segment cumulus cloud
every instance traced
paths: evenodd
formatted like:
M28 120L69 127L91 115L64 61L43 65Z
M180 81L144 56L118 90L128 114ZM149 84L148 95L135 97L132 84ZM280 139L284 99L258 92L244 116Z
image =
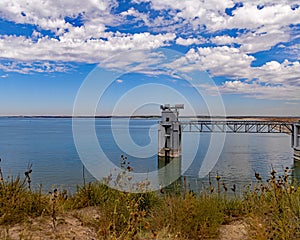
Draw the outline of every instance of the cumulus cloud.
M176 33L176 44L185 46L196 45L210 41L200 36L196 37L181 37L180 33L188 34L188 28L195 33L205 30L211 32L227 29L248 29L247 33L242 33L235 37L220 35L212 38L210 42L220 45L237 43L241 45L240 50L246 53L253 53L269 49L279 43L287 41L291 38L288 25L300 23L299 15L300 8L292 8L294 1L281 1L277 3L269 1L244 1L241 6L232 11L232 16L226 14L226 9L234 8L236 1L200 0L195 1L181 0L134 0L135 3L149 2L152 10L158 11L158 15L152 18L148 12L140 12L132 7L118 14L113 14L113 9L118 6L118 1L112 0L108 1L94 0L71 2L67 0L59 1L26 1L18 0L14 1L4 0L0 2L0 14L2 18L18 23L31 24L43 30L51 30L57 37L44 36L35 29L32 34L32 39L18 38L13 39L2 35L1 44L8 48L18 43L34 58L41 59L42 52L60 61L79 60L91 62L96 61L97 57L91 55L91 51L103 51L104 58L111 53L105 51L115 51L136 48L140 49L143 45L147 50L150 46L154 48L163 46L169 41L174 41L169 32ZM128 20L128 16L134 17L133 21L142 21L144 25L157 30L162 29L169 34L151 34L144 32L137 34L123 34L107 31L107 27L120 25ZM16 49L9 54L1 52L0 57L24 60L23 52ZM66 17L77 20L81 23L77 26L66 20ZM38 50L39 56L31 53L29 49ZM54 54L55 50L49 52L49 48L58 50L61 54ZM141 41L137 38L146 38ZM35 40L36 44L30 41ZM82 53L81 57L76 57Z
M229 44L236 43L241 45L241 49L247 53L254 53L260 51L267 50L279 43L288 41L292 39L291 32L291 24L295 25L300 23L300 8L296 6L297 1L280 1L276 2L268 0L262 1L241 1L236 9L232 8L238 3L234 1L200 0L193 1L185 0L163 1L157 0L135 0L136 3L146 2L150 2L153 9L160 11L170 10L167 19L161 16L156 17L160 19L160 27L164 30L174 31L179 33L188 29L193 36L195 32L199 34L204 31L211 32L215 32L233 29L240 29L244 31L235 37L220 35L212 38L212 42L216 44ZM228 9L232 9L230 14L225 13ZM186 40L184 45L189 45ZM173 19L173 22L170 22L169 18ZM180 44L180 39L177 44Z
M40 38L36 42L31 39L21 36L22 37L12 36L5 36L0 39L0 55L2 58L26 61L38 60L53 61L51 60L68 62L69 61L93 63L96 63L122 51L125 51L133 49L138 50L145 50L157 48L168 44L168 42L174 39L175 35L170 33L164 34L151 35L150 33L142 33L138 34L129 35L123 34L120 35L116 34L111 34L111 36L107 36L107 40L97 39L83 40L79 38L64 38L58 39L46 37Z
M237 2L232 0L225 1L211 0L197 0L193 1L185 0L175 0L171 1L167 0L135 0L136 3L147 2L151 2L151 6L156 10L161 10L170 9L177 10L172 12L175 21L179 18L183 18L196 28L198 25L205 25L209 31L221 30L225 28L252 29L256 29L263 26L287 26L291 24L299 23L299 8L292 8L296 2L290 1L280 1L276 2L268 0L269 1L241 1L239 7L232 11L232 16L226 14L226 9L233 9L233 8Z
M100 63L103 67L135 71L142 71L146 74L154 74L146 68L161 62L161 56L153 54L150 50L173 44L184 46L188 49L185 56L165 65L170 69L188 72L196 70L207 71L214 77L226 77L228 80L219 85L221 92L226 93L237 93L259 98L276 98L299 99L300 74L299 57L299 33L295 29L300 23L300 8L294 0L271 1L267 0L238 1L232 0L223 1L215 0L134 0L130 2L138 4L147 3L147 11L143 11L135 5L116 12L119 1L113 0L106 1L102 0L71 1L67 0L56 1L20 0L1 0L0 5L0 14L1 18L15 23L28 24L33 27L32 33L28 35L0 35L0 69L7 72L15 71L20 73L64 71L68 71L70 67L67 62ZM260 66L252 66L253 62L261 51L269 51L273 48L280 49L280 53L285 53L288 59L282 62L271 56L269 60L261 61ZM121 32L112 29L120 27L126 30ZM214 91L212 86L206 86L208 90ZM133 25L133 29L125 28Z
M254 68L250 68L251 76L253 76L253 78L258 79L258 82L262 82L268 84L284 84L294 86L300 86L300 62L298 61L291 62L287 60L283 61L280 65L280 63L276 61L272 61L268 62L262 66ZM299 95L298 93L299 97L300 99L300 93Z
M17 0L12 2L8 0L4 0L0 2L0 16L4 19L18 23L25 24L29 24L36 27L30 36L26 36L4 35L0 36L0 58L17 61L27 61L31 62L42 61L77 62L98 63L122 51L137 50L146 50L158 48L167 45L177 37L174 33L152 34L148 32L134 33L121 33L117 31L107 31L107 28L122 24L126 15L136 15L137 18L143 18L146 23L147 21L145 16L134 9L130 9L125 13L117 14L113 14L113 9L118 6L118 2L113 0L108 1L94 0L71 2L67 0L59 1L25 1ZM46 35L41 32L47 29L53 33ZM7 68L3 67L4 70L12 71L14 64ZM15 71L19 71L18 67Z
M72 25L65 20L65 17L75 18L81 15L84 21L90 21L91 19L95 19L106 24L116 21L114 15L110 14L112 8L117 5L117 1L88 0L84 1L70 1L66 0L58 1L46 1L32 0L28 1L18 0L13 1L7 0L2 0L0 3L0 14L2 18L18 23L37 25L43 29L52 31L57 34L63 34L67 30L72 29Z
M244 1L243 6L233 11L233 17L229 17L226 21L226 25L230 28L249 29L255 29L263 27L267 30L269 29L280 28L283 26L287 26L290 24L295 24L300 22L299 16L300 12L299 8L293 10L290 4L278 2L265 1L265 4L260 3L260 4L250 1ZM261 8L257 7L261 5Z
M245 53L238 48L224 46L220 47L207 47L192 49L183 57L176 60L167 66L184 72L199 71L208 71L212 77L226 77L228 80L216 86L207 85L200 86L212 93L219 91L224 94L243 94L249 97L263 99L267 98L272 99L279 99L300 100L300 62L286 60L282 62L274 61L267 62L261 66L254 67L250 65L255 58Z
M251 63L255 58L246 54L241 52L238 48L236 48L225 46L219 47L201 47L194 49L189 50L185 56L175 61L169 65L169 67L174 66L175 69L179 69L182 71L187 72L195 70L206 71L210 72L214 76L223 76L225 75L231 77L243 77L248 76L247 69L250 67Z

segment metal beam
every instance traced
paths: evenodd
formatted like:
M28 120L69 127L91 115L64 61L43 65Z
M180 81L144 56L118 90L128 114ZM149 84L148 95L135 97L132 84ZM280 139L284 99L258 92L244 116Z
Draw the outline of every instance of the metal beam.
M182 126L182 132L215 132L238 133L278 133L293 134L293 123L286 122L266 121L226 121L222 120L204 121L201 120L197 121L180 121L180 125Z

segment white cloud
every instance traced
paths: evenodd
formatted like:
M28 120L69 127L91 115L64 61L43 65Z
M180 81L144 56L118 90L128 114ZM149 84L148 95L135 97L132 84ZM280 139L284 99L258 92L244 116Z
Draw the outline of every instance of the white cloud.
M237 38L228 36L229 35L220 35L222 36L217 36L213 38L211 38L211 42L212 42L218 45L225 45L235 43L237 43L238 39L237 41Z
M217 36L211 39L211 43L212 42L218 45L231 45L235 43L240 45L240 49L242 52L249 53L254 53L271 49L271 48L279 43L283 42L287 42L290 40L290 36L288 31L284 31L283 29L279 30L271 30L268 32L266 32L262 29L259 30L255 32L249 32L244 34L240 34L236 37L231 37L227 35Z
M261 9L257 9L257 3L250 1L243 1L244 6L237 9L233 11L234 16L227 18L226 25L229 28L235 28L244 29L242 28L251 29L256 29L262 27L266 29L270 28L273 29L275 28L279 29L284 26L288 26L290 24L295 24L300 22L299 16L300 12L300 8L293 10L289 4L285 3L281 3L281 1L271 3L270 1L265 1L272 4L265 4L265 7Z
M276 61L272 61L268 62L262 66L261 67L251 68L250 71L251 75L254 78L258 79L258 82L261 82L269 84L281 84L293 86L300 86L300 63L299 61L291 62L287 60L284 61L284 62L280 64L280 63ZM299 97L300 99L300 92L298 92Z
M73 1L65 0L57 1L21 0L9 1L11 0L2 0L0 3L0 13L1 17L17 23L24 23L36 25L46 30L51 30L57 34L61 34L73 27L63 19L66 17L77 17L81 14L85 21L89 21L92 19L97 19L104 23L111 23L117 20L110 14L112 7L116 6L117 2L112 0L108 1L97 0Z
M8 74L3 74L5 75L1 75L0 77L3 78L7 78L8 76Z
M12 2L8 0L4 0L0 2L0 16L5 19L18 23L36 25L38 30L34 30L30 36L24 36L4 35L0 36L0 58L17 61L56 61L67 62L72 61L77 62L98 63L120 52L134 49L137 50L147 50L156 48L167 45L176 38L176 35L171 33L159 34L152 34L145 32L133 34L107 31L107 27L122 24L126 15L135 15L137 19L142 19L148 24L147 19L147 15L132 9L118 15L112 13L112 9L119 3L114 0L107 1L99 0L92 0L72 2L67 0L58 1L41 1L35 0L29 1L17 0ZM76 26L66 21L65 17L76 18L80 18L81 24ZM42 30L51 30L55 35L42 36ZM12 71L13 64L8 68L3 68ZM17 67L15 71L20 71Z
M241 51L240 49L226 46L220 47L208 47L192 49L183 57L174 61L173 63L169 64L169 67L173 67L182 71L188 72L193 70L208 71L213 76L222 76L234 79L248 79L249 82L255 79L259 82L274 84L283 83L298 85L300 86L300 61L295 61L293 62L286 60L281 63L274 61L267 62L261 66L257 67L252 67L251 64L255 58Z
M76 48L84 46L90 46L96 50L124 48L137 46L128 42L128 38L133 38L133 41L138 42L136 38L140 36L148 38L144 33L139 35L129 36L131 34L124 34L117 38L113 33L105 31L108 25L122 24L127 16L134 16L136 21L142 20L145 25L155 29L161 28L178 33L184 29L190 27L197 32L201 27L205 25L207 31L216 31L224 29L237 29L246 28L253 31L240 35L235 38L227 36L218 36L212 39L212 42L221 45L231 43L236 43L241 44L241 50L247 53L253 53L259 51L268 49L280 42L284 42L289 40L290 34L287 26L292 23L295 24L300 22L299 16L300 8L293 10L291 8L292 1L283 1L276 3L268 1L250 1L244 2L244 6L233 11L234 16L228 16L225 12L225 8L232 8L236 1L200 0L193 1L185 0L176 0L172 1L166 0L139 0L133 1L138 3L145 2L151 2L151 7L156 10L170 10L168 19L161 15L151 20L149 13L140 12L133 8L127 10L118 15L112 14L112 9L119 3L116 1L110 1L92 0L72 2L65 0L57 2L53 1L40 1L36 0L28 1L18 0L14 1L6 0L0 1L0 15L4 18L19 23L27 23L35 25L44 30L51 30L57 35L59 42L54 46L63 52L67 49L71 50L71 55L75 52L77 52ZM194 44L199 44L205 42L201 37L195 38L183 38L179 36L176 40L176 44L187 46ZM82 26L73 26L65 20L65 17L75 18L80 16L83 24ZM32 39L41 39L41 33L34 31L32 35ZM153 47L163 45L154 43L151 37L149 43L145 46L153 45ZM259 10L257 4L266 6ZM111 45L121 44L117 47ZM110 41L104 41L107 37ZM83 56L83 61L87 58ZM62 56L58 58L61 60Z
M153 75L166 74L166 72L160 68L165 60L165 56L160 51L152 50L139 50L133 49L133 50L121 52L111 57L106 59L98 65L105 68L122 72L126 71L131 72L137 72L142 73L148 75Z
M143 21L145 25L149 26L153 26L153 24L150 19L149 15L145 13L142 13L138 11L133 8L130 8L129 10L122 12L121 11L121 16L125 17L130 16L131 16L135 17L135 21L141 20Z
M206 41L202 38L189 38L185 39L180 37L176 39L176 44L185 46L189 46L193 44L196 44L197 45L205 42Z
M262 1L240 1L244 4L233 11L233 16L230 16L225 13L225 9L233 7L236 1L200 0L176 0L172 1L166 0L134 0L138 3L145 2L150 2L153 9L158 10L164 10L169 9L169 16L172 16L173 22L169 21L170 17L167 19L161 19L157 23L156 28L161 27L161 29L168 31L174 31L179 34L183 31L188 32L188 28L193 34L198 33L204 30L210 32L214 32L221 31L225 29L240 29L247 30L245 34L240 34L234 38L227 36L219 36L212 38L212 42L222 45L236 43L241 44L241 50L247 53L254 53L260 51L267 50L279 43L288 41L292 39L290 25L300 24L300 8L291 8L298 2L294 1L278 1L276 2L268 0ZM181 44L179 39L178 44ZM187 41L185 44L188 45Z
M107 36L107 40L97 39L83 40L80 38L69 38L61 37L59 40L57 39L45 37L41 38L36 42L24 37L9 36L5 36L0 39L0 58L11 59L25 61L63 61L67 62L70 61L81 62L96 63L122 51L127 51L132 49L137 50L145 50L154 49L168 44L168 42L175 39L175 34L161 34L153 35L149 33L141 33L139 34L111 34Z
M168 9L171 10L175 10L169 12L169 17L173 19L173 23L169 22L168 26L179 24L180 25L176 28L181 30L181 20L183 20L185 24L187 24L191 26L193 30L197 30L204 25L208 26L209 30L215 30L219 29L224 25L226 18L225 9L229 8L234 6L234 1L228 0L229 1L207 0L196 0L192 1L188 0L175 0L171 1L167 0L147 0L143 1L139 0L134 1L138 3L145 2L151 2L152 8L159 11ZM161 19L160 23L162 27L168 28L164 19Z
M237 80L232 81L226 81L221 85L216 88L216 86L209 85L208 84L200 86L204 88L213 94L217 91L221 92L223 94L241 94L250 98L262 99L285 100L295 100L300 101L299 91L300 93L300 86L282 85L262 85L256 82L248 83Z
M244 53L243 53L237 48L230 47L226 46L220 47L207 47L192 49L183 57L177 60L169 65L170 67L174 66L175 69L179 69L182 71L187 72L195 70L205 71L209 71L213 76L222 76L224 75L232 77L244 77L248 76L247 70L252 62L255 58Z
M32 24L38 28L29 37L0 35L0 68L6 72L15 71L25 73L36 71L37 72L66 71L62 62L78 62L97 63L102 62L103 66L119 69L120 68L140 71L145 70L148 65L157 63L159 56L149 56L147 51L174 43L185 46L197 45L211 41L216 47L201 47L189 50L185 57L179 59L168 66L172 69L186 71L198 70L209 71L212 76L225 76L233 80L222 85L223 92L243 92L242 89L250 87L257 89L262 92L276 91L277 86L284 88L283 92L295 90L289 86L299 86L299 61L291 61L287 60L282 63L275 61L268 62L259 67L252 67L251 64L255 59L251 54L261 51L268 50L280 43L285 43L297 37L292 35L290 24L300 23L300 8L292 10L291 6L295 1L275 1L263 0L243 1L243 6L233 11L233 16L226 15L225 9L233 7L236 1L232 0L223 1L213 0L133 0L137 3L149 2L152 9L160 11L154 19L149 13L132 8L117 14L113 14L113 8L118 5L118 1L91 0L74 2L66 0L59 1L17 0L1 0L0 5L0 17L18 23ZM129 22L142 24L152 30L165 32L157 34L147 32L133 33L124 33L108 31L110 26L117 26ZM228 29L243 29L235 37L218 32ZM66 17L81 19L82 25L75 26L65 20ZM290 52L299 57L299 46L295 45L285 48ZM221 34L218 36L202 38L200 32ZM43 29L52 31L54 36L42 36ZM120 53L122 57L109 61L112 56ZM128 51L132 51L128 54L121 54ZM264 6L261 10L257 5ZM169 11L167 16L164 11ZM240 80L245 78L247 82Z
M238 39L237 43L241 43L241 50L248 53L254 53L259 51L268 50L272 47L281 42L286 42L290 40L289 34L286 32L282 30L273 30L266 33L262 33L258 32L253 34L247 34L243 35Z
M39 61L33 62L23 62L11 61L7 61L5 62L0 62L0 69L7 72L15 72L23 74L27 74L35 72L41 73L62 72L67 72L74 68L69 64L62 63L38 62ZM8 75L7 74L2 76L3 77L7 77Z
M159 10L171 9L176 11L173 12L175 19L182 18L189 22L195 28L200 25L205 25L208 31L212 31L221 30L225 28L230 29L238 28L239 29L256 29L263 26L286 26L290 24L300 22L299 16L300 8L292 10L291 6L296 2L290 1L280 1L276 2L272 1L241 1L244 7L240 7L233 11L233 16L228 16L225 12L226 8L232 8L236 2L232 0L223 1L215 0L196 0L192 1L188 0L172 0L174 1L166 0L135 0L134 2L140 3L143 2L151 2L152 9ZM256 6L264 6L264 8L260 9Z
M166 66L168 67L172 67L177 70L187 72L198 70L199 71L208 71L212 77L223 77L233 80L228 80L218 86L221 93L228 94L243 94L253 98L266 99L279 99L300 100L300 62L286 60L281 63L277 61L271 61L267 62L261 66L255 67L250 65L255 58L244 53L240 49L226 46L220 47L211 47L192 49L183 57ZM203 85L204 88L211 92L216 92L217 90L215 86Z
M277 54L285 55L287 59L288 58L295 59L300 59L300 44L294 44L292 45L286 45L288 46L283 45L279 45L277 50Z

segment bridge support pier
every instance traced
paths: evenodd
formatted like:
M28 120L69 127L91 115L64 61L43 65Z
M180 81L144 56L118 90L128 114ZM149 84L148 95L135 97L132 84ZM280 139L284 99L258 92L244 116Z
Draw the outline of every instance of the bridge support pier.
M181 126L178 120L178 116L179 114L178 110L184 108L184 104L176 104L173 108L169 104L161 105L162 114L161 119L159 123L158 130L158 156L161 157L170 158L181 157L181 136L182 132L181 130Z
M293 124L292 142L292 146L294 150L294 158L296 161L300 161L300 120L299 123Z

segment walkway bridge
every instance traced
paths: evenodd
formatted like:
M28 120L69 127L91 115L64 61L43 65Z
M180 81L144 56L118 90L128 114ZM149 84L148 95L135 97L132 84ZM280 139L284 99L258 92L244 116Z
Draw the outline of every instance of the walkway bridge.
M237 120L203 120L179 121L179 110L184 108L183 104L178 104L174 106L170 106L169 104L161 105L162 117L158 127L158 134L159 138L158 145L158 155L161 157L177 157L181 156L181 140L182 132L190 132L209 133L213 132L226 133L270 133L274 134L282 133L291 135L291 145L294 150L294 156L295 160L300 160L300 122L290 123L292 122L268 121L251 121L243 120L245 121Z
M282 133L293 134L293 125L292 123L273 121L249 121L245 120L243 121L237 120L239 121L215 120L200 120L196 121L180 121L181 128L183 132L216 132L225 133L223 132L230 133Z

